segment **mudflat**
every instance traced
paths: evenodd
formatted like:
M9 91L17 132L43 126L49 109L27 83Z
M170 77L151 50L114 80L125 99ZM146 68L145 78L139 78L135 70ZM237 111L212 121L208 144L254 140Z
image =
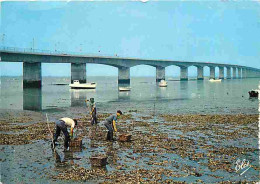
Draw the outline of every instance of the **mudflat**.
M229 183L236 182L253 183L258 181L260 168L258 160L259 156L258 141L258 114L186 114L179 115L157 114L156 118L152 114L146 114L135 112L129 112L122 116L117 125L119 133L125 133L133 135L130 142L109 142L105 140L107 131L102 122L109 114L99 114L98 118L101 123L95 126L90 126L90 118L83 115L78 118L79 125L74 135L83 139L83 148L63 151L63 137L59 138L59 143L54 152L51 148L51 133L48 128L44 115L40 112L22 111L6 111L2 114L0 131L1 137L0 143L2 168L2 182L40 182L44 181L62 183L66 181L78 183L84 181L98 183L174 183ZM108 157L106 167L92 167L89 158L94 155L104 155ZM55 126L55 122L49 122L50 127L53 132ZM116 140L119 134L115 134Z

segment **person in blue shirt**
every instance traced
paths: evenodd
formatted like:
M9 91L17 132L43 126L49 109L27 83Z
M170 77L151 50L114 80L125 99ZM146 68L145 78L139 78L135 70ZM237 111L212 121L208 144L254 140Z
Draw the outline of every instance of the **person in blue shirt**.
M116 124L117 120L122 114L122 113L119 109L116 114L117 115L110 115L106 120L104 124L108 130L107 136L107 140L111 140L111 141L115 140L113 138L113 131L117 132Z

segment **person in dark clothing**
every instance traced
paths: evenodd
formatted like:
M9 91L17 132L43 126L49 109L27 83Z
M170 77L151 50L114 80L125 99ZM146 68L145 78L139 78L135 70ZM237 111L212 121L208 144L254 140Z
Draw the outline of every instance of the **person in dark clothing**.
M70 137L73 137L73 130L74 128L77 124L77 120L69 118L62 118L57 121L56 122L56 130L53 136L53 143L52 143L55 147L55 143L57 142L59 135L60 137L60 132L62 131L65 137L64 144L64 148L67 149L69 145ZM68 126L71 127L70 131L70 135L68 132L67 128Z
M97 119L97 115L96 104L94 101L94 98L90 98L89 102L90 101L89 105L91 118L91 125L97 124L98 123ZM88 101L88 100L86 100L86 104Z
M90 98L90 102L91 116L91 125L97 124L98 123L97 120L97 116L96 103L94 102L94 98Z
M116 124L117 120L122 114L122 113L119 109L116 114L117 115L110 115L106 120L104 124L105 126L108 130L107 136L107 140L114 140L113 137L113 131L117 132Z

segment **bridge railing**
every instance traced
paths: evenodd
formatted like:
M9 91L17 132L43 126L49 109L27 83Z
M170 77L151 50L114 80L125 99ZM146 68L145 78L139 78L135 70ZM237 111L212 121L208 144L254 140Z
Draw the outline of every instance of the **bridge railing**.
M39 54L62 55L68 55L79 56L96 57L97 55L97 54L93 54L81 52L62 51L56 50L45 50L30 48L26 48L10 47L0 46L0 52L3 51L15 52L33 54ZM114 56L105 55L98 52L98 56L111 58L111 57L115 58L119 57L117 58L121 57L116 55ZM237 67L241 67L253 70L259 71L260 69L250 67L242 66L237 65ZM216 64L214 63L206 62L209 64ZM230 64L226 64L224 65L228 65L232 66ZM204 64L206 63L202 63L200 64Z
M54 50L55 51L49 50L34 49L32 48L25 48L9 47L1 47L1 50L4 51L18 52L25 53L37 53L44 54L42 53L47 54L78 54L76 55L80 54L84 54L83 53L73 52L69 52Z
M97 54L93 54L81 52L64 51L54 50L45 50L29 48L25 48L11 47L0 47L1 52L2 51L13 52L25 53L40 54L60 55L75 55L88 56L92 57L97 56ZM98 56L107 57L118 57L117 55L115 56L111 56L100 53L98 53Z

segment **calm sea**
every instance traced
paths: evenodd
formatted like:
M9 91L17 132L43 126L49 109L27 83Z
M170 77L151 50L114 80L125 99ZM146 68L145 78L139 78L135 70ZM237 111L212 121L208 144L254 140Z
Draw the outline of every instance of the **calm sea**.
M212 83L207 80L201 81L194 80L184 81L168 81L168 87L164 88L158 86L154 77L136 77L131 78L131 86L132 90L129 92L118 92L117 77L88 77L88 82L97 82L97 88L94 90L72 89L67 85L71 82L69 77L43 77L43 85L41 90L35 89L23 89L22 84L22 77L1 77L1 98L0 109L7 109L28 110L39 111L50 111L52 112L71 109L80 112L86 107L85 99L93 97L96 101L97 107L100 112L114 112L116 108L124 111L137 110L145 113L149 112L177 114L190 113L228 113L258 113L258 108L259 104L258 99L250 99L248 93L249 90L258 88L259 83L259 79L245 79L223 80L219 83Z

